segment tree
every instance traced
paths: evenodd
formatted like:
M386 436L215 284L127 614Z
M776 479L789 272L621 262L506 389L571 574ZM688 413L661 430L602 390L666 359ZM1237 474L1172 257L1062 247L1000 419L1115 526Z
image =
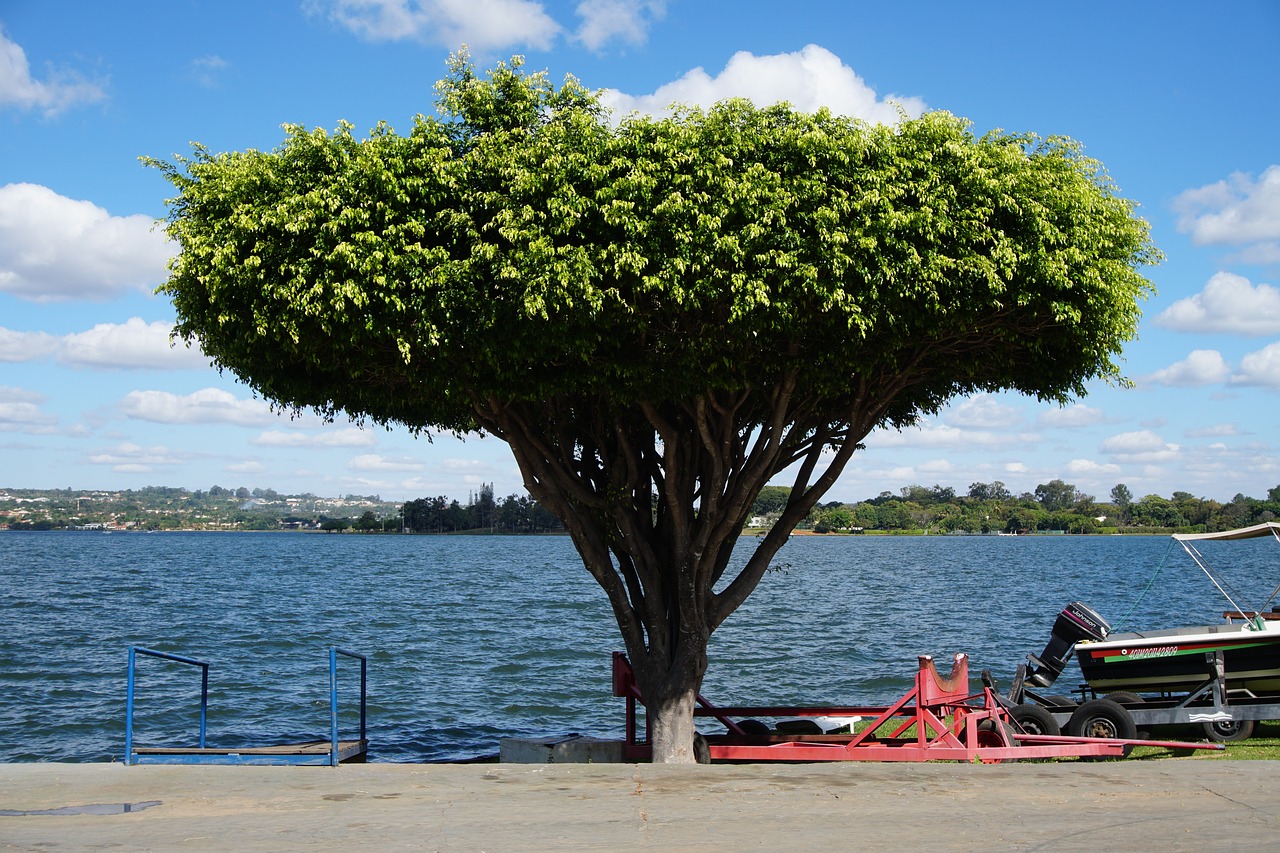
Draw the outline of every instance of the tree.
M853 526L853 513L846 505L838 505L816 510L813 515L814 531L818 533L825 533L842 530L847 530Z
M1111 490L1110 495L1112 503L1118 508L1121 518L1127 522L1130 517L1133 500L1133 496L1131 491L1124 483L1115 485Z
M1186 523L1180 515L1176 506L1170 501L1155 494L1146 496L1131 506L1132 517L1135 524L1154 527L1175 527Z
M751 515L765 515L771 513L780 513L786 506L790 493L789 487L765 486L761 490L754 502L751 511Z
M479 494L472 494L468 509L471 516L471 527L475 529L493 528L497 520L497 506L494 496L493 484L483 484Z
M173 163L154 161L176 188L166 228L180 249L164 286L177 311L176 331L279 407L407 426L411 431L485 432L508 443L531 496L561 519L590 573L606 593L648 706L656 761L693 760L693 707L707 664L707 639L755 588L793 528L816 506L871 430L910 425L960 394L1009 389L1059 403L1083 395L1090 379L1118 380L1117 355L1134 331L1149 284L1137 270L1158 257L1145 224L1073 140L998 133L976 137L963 119L937 112L890 127L737 100L660 119L634 115L612 123L594 97L571 78L558 89L514 60L482 76L460 55L438 87L440 118L419 116L404 137L382 123L362 140L345 123L332 133L289 126L278 150L213 154L203 147ZM745 562L730 572L730 555L757 494L784 471L792 487L778 521Z
M1081 493L1074 485L1068 484L1058 478L1045 484L1038 484L1035 490L1035 498L1047 512L1068 509L1081 502L1092 502L1092 497Z

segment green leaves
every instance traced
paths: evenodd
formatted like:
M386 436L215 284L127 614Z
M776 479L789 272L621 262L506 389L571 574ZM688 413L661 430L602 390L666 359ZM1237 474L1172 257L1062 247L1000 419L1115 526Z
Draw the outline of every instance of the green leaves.
M1103 171L1073 140L993 133L976 139L964 120L939 112L888 127L777 106L759 110L741 99L663 119L635 117L610 125L597 101L572 79L556 90L542 74L526 74L518 57L481 77L461 54L437 89L443 119L419 116L407 137L382 124L360 140L345 123L330 133L290 125L279 149L214 155L202 148L173 164L152 161L176 187L167 228L182 250L162 291L175 300L179 335L199 341L208 353L273 401L427 428L467 429L475 400L535 400L564 395L659 403L691 399L711 389L768 389L774 378L794 373L819 420L847 417L856 387L884 387L879 418L904 423L961 392L1011 388L1056 401L1080 394L1090 378L1118 379L1119 349L1135 334L1139 300L1151 291L1138 269L1160 258L1131 202L1119 197Z

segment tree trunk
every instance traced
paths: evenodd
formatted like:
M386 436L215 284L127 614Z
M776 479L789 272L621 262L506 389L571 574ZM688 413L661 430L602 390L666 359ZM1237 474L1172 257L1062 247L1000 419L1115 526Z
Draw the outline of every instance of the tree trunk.
M657 763L689 764L697 761L694 743L697 732L693 713L707 663L705 642L700 650L684 649L678 654L677 660L663 670L661 663L651 663L633 668L646 706L649 738L652 749L652 762Z
M688 687L660 700L647 703L650 742L652 747L652 763L688 764L697 762L694 746L696 730L693 714L697 689Z
M620 406L608 400L560 397L534 402L478 401L475 412L484 428L510 445L531 496L561 519L586 567L607 594L646 706L654 763L691 763L696 761L694 708L707 666L708 638L754 589L793 528L813 509L880 415L876 413L844 423L822 424L803 420L806 404L792 397L793 376L756 398L751 391L712 393L681 404ZM730 569L733 548L758 494L776 472L794 465L797 471L784 513L741 568Z

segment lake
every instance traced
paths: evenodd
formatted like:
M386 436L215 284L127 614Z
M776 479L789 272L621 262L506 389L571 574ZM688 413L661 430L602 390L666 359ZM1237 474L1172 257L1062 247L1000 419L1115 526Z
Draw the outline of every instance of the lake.
M328 645L333 644L369 655L370 760L406 762L450 760L494 753L502 736L622 735L624 702L610 695L610 652L622 645L607 602L565 537L323 535L294 533L0 533L0 761L111 761L123 755L127 647L132 644L210 661L209 744L248 744L268 738L328 737ZM791 539L753 596L713 637L703 695L718 703L868 704L890 702L910 687L919 654L933 654L945 671L954 652L968 652L972 676L987 667L1006 688L1018 662L1042 650L1057 610L1074 599L1088 603L1121 630L1219 621L1226 604L1184 553L1166 537L982 537L802 536ZM199 694L198 670L141 657L137 734L140 743L165 744L191 740ZM1211 543L1232 560L1221 567L1249 605L1261 606L1279 580L1274 541ZM1078 682L1074 664L1059 685ZM344 669L339 681L349 685L357 669Z

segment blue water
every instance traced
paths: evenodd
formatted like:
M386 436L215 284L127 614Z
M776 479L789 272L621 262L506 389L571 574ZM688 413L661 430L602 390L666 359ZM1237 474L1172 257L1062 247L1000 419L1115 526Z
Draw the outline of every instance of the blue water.
M369 654L370 760L408 762L458 759L496 752L500 737L582 734L621 736L623 703L610 695L610 652L621 645L606 601L565 537L420 537L259 533L101 534L0 532L0 761L108 761L123 755L127 646L134 644L211 661L209 739L211 746L328 736L328 644ZM867 704L891 701L908 688L920 653L946 661L958 650L969 653L972 673L987 667L1005 683L1027 653L1041 651L1056 612L1070 600L1084 600L1122 629L1218 622L1226 605L1186 556L1162 537L794 537L750 600L713 636L704 695L723 703ZM142 657L136 730L140 743L189 743L196 726L199 670ZM1280 578L1275 542L1223 543L1229 577L1250 605L1261 605ZM353 709L358 669L342 667L344 708ZM1140 596L1158 569L1157 584ZM343 711L347 732L355 715Z

